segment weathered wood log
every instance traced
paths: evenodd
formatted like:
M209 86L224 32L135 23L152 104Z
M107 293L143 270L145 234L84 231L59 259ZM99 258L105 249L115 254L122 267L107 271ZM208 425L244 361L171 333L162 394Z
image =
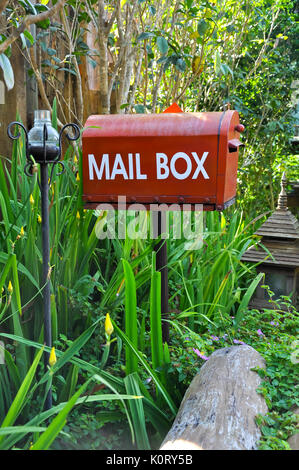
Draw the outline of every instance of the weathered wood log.
M255 421L256 415L268 413L267 406L263 397L256 392L261 380L257 372L250 370L256 367L265 368L265 362L258 352L248 345L241 345L216 350L194 378L186 392L175 420L169 432L161 445L161 450L180 449L217 450L253 450L257 448L257 443L260 437L260 431Z
M297 433L291 436L287 441L290 446L291 450L299 450L299 432L297 432ZM297 407L293 412L297 419L297 427L299 427L299 408Z

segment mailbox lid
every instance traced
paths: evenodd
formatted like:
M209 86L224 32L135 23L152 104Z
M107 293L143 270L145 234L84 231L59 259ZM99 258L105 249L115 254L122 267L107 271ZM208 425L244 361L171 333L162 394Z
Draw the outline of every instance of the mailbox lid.
M85 139L93 138L114 137L121 138L138 137L169 136L167 137L178 136L194 136L217 135L221 116L226 113L218 112L201 113L163 113L159 114L103 115L91 115L86 121L82 138Z

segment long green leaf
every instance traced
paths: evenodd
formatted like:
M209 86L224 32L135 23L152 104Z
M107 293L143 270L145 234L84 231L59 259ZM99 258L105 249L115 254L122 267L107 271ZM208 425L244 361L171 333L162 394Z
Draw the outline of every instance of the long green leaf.
M228 281L230 273L227 273L221 283L214 299L213 298L213 302L210 307L207 313L207 317L209 317L210 318L215 309L218 304L219 300Z
M37 282L28 270L22 263L18 262L17 268L18 266L18 271L25 275L35 287L39 290L39 286ZM0 262L6 264L8 261L10 255L6 254L8 253L0 252Z
M10 426L14 423L26 401L27 394L35 374L38 364L43 353L43 349L44 348L40 349L35 358L19 389L15 398L9 409L7 414L1 426L1 429L5 427ZM3 435L0 439L0 444L3 439Z
M131 342L136 349L138 346L137 323L136 291L136 285L133 271L130 265L127 260L122 259L125 279L125 328L126 334ZM138 362L136 357L133 353L130 347L126 346L126 374L128 375L132 373L137 371L138 367Z
M13 260L14 255L10 255L8 258L8 259L3 271L2 272L0 278L0 292L2 292L2 289L6 280L8 274L11 268Z
M259 273L256 277L251 283L243 297L235 316L234 323L235 328L237 329L244 316L250 300L262 278L264 275L264 273Z
M89 339L95 330L98 324L101 319L99 319L85 331L69 346L65 352L61 354L54 366L52 368L51 373L55 373L75 356L83 346ZM47 382L50 372L47 372L43 377L40 382L41 383Z
M153 264L151 284L150 299L150 319L151 341L151 345L152 361L153 369L156 370L163 366L163 344L162 340L161 307L161 273L156 271L155 253L153 253Z
M0 159L0 183L1 191L3 195L3 200L9 217L9 221L13 219L13 214L10 201L6 178L4 173L2 159Z
M34 418L24 425L24 433L16 433L14 434L21 434L17 436L15 435L6 438L1 445L1 449L6 450L12 447L21 439L27 434L27 428L34 427L39 425L58 413L65 407L66 403L61 403L58 405L54 406L49 410L43 412L34 417ZM76 405L91 403L96 403L102 401L114 401L133 400L137 400L143 398L141 397L124 394L119 395L115 394L103 394L99 395L84 396L78 399L75 404ZM161 421L161 425L164 423ZM159 416L159 413L156 415Z
M19 371L12 357L12 356L7 349L6 347L4 350L5 359L5 363L10 377L14 385L16 390L20 387L21 383L21 379Z
M9 426L4 428L0 428L0 436L11 435L16 434L20 434L20 433L24 435L29 433L38 432L42 432L46 430L46 427L31 426L27 426L25 425L23 426Z
M66 423L66 418L69 413L76 403L81 394L84 392L91 379L84 383L80 388L67 403L64 407L53 420L49 426L46 430L38 439L31 448L31 450L47 450L50 446Z
M113 325L115 329L117 335L119 335L124 343L130 348L136 357L137 361L139 361L150 376L151 376L164 399L171 411L174 415L177 413L177 409L172 399L165 388L155 372L152 369L144 358L129 339L120 329L112 319Z
M146 450L150 450L150 445L146 428L144 409L142 400L130 400L129 403L136 439L138 449ZM126 388L127 393L135 396L141 395L140 389L138 383L138 377L136 372L125 377L124 381Z
M73 356L69 360L70 363L76 365L82 369L93 374L100 373L102 378L106 379L108 383L112 385L118 389L123 389L123 380L105 371L100 370L99 367L96 366L79 358ZM6 333L0 333L0 337L4 337L38 349L39 349L43 346L39 343L35 342L22 337ZM59 358L64 355L67 351L64 353L56 349L56 356ZM58 369L58 365L63 363L58 362L54 365L56 373ZM44 346L44 350L47 352L50 352L51 348ZM43 382L47 381L48 375L42 380Z

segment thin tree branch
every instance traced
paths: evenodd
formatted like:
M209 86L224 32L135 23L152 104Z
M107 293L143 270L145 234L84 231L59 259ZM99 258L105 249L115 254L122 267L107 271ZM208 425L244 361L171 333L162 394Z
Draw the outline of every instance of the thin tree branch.
M45 104L48 109L52 112L52 107L49 101L47 96L42 78L34 55L34 50L31 46L31 48L29 48L29 52L30 62L35 75L39 90L41 97ZM63 123L58 119L57 121L59 126L62 127Z
M17 40L20 36L30 25L35 24L41 21L43 21L52 17L64 6L66 0L58 0L56 4L50 9L40 13L36 15L29 15L25 16L19 27L14 30L11 34L4 42L0 44L0 54L2 53ZM0 9L1 11L1 4Z
M77 118L80 125L83 125L83 109L84 107L83 102L82 83L81 76L76 56L74 54L74 50L75 48L73 42L71 29L70 28L64 11L62 11L61 14L62 23L68 40L70 52L70 56L75 68L77 84L76 88L77 102L78 107Z

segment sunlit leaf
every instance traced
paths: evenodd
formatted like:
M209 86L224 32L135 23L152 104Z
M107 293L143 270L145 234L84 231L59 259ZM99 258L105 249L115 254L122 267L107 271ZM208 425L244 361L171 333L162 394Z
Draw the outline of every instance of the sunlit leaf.
M0 67L2 67L4 80L8 90L11 90L14 86L14 75L12 67L10 61L6 55L2 53L1 55L0 53Z
M204 36L207 31L209 27L209 23L207 23L204 19L200 19L198 22L197 26L197 30L198 34Z
M157 45L160 51L163 55L167 53L169 46L167 41L163 36L159 36L157 39Z
M221 70L221 59L219 51L217 49L215 56L214 65L214 69L216 74L219 75L219 74Z

